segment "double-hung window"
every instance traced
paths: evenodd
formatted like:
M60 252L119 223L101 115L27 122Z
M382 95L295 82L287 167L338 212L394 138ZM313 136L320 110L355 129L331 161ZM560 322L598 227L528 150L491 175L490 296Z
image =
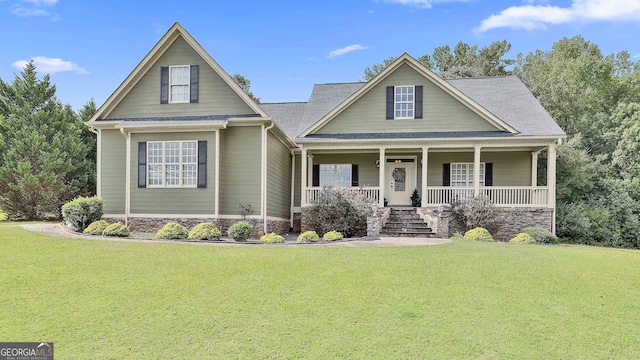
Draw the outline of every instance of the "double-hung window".
M147 156L148 176L147 181L148 187L197 187L198 149L198 141L168 141L166 142L147 142Z
M414 94L415 86L395 86L395 99L394 103L395 107L395 119L414 119Z
M340 188L348 187L352 185L352 164L320 164L320 186L323 187L328 186L332 186Z
M183 66L169 66L169 77L170 81L169 85L170 93L170 103L186 103L190 101L189 97L190 93L189 87L190 85L190 66L187 65Z
M451 174L451 186L456 187L474 187L474 163L451 163L450 170ZM480 163L480 186L484 186L485 180L485 163Z

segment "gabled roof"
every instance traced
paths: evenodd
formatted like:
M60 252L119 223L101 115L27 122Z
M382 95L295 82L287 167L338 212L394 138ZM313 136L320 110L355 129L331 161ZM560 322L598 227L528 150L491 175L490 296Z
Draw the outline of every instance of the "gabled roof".
M501 119L485 109L472 99L437 75L406 53L404 54L378 74L373 79L366 83L332 110L310 126L305 129L301 129L299 137L304 137L313 133L329 122L372 89L385 79L401 66L406 64L451 96L500 130L516 133L515 129ZM306 126L305 120L301 126Z
M265 112L244 92L222 68L204 49L177 21L165 34L111 95L102 106L98 109L96 113L87 123L91 123L99 119L106 118L109 114L143 77L155 63L173 43L177 38L182 37L193 49L225 82L234 92L238 94L251 109L262 116L267 116Z
M289 103L261 103L260 105L263 110L279 124L287 135L292 139L296 137L302 119L308 104L307 102L291 102Z

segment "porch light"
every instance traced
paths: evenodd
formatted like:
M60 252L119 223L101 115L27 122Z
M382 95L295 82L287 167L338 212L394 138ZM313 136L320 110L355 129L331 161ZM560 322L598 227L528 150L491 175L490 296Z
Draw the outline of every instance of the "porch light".
M375 164L376 162L376 167L379 168L380 166L380 160L376 160Z

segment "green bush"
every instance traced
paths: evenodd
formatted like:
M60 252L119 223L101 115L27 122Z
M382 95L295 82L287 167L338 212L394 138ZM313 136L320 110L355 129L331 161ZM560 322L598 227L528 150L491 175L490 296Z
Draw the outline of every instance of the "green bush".
M283 243L284 241L284 237L275 233L271 233L266 235L261 236L260 238L260 242L271 243Z
M450 207L451 212L455 219L461 223L465 231L479 227L487 229L491 232L497 231L501 224L500 211L492 204L490 199L486 196L479 196L451 202Z
M488 230L480 227L477 227L466 232L463 239L468 240L486 242L493 242L495 241L491 234L490 234Z
M97 235L102 235L104 230L110 225L104 220L99 220L92 223L82 231L86 234Z
M126 237L127 237L131 234L130 233L128 229L124 224L120 222L117 222L110 225L105 228L102 234L104 236Z
M219 240L222 235L221 231L211 222L205 222L199 224L192 228L188 235L188 239L203 240Z
M450 238L450 240L455 241L463 240L464 239L464 235L458 232L455 232Z
M509 239L509 243L522 244L535 244L536 240L530 235L525 233L520 233L510 240Z
M155 237L157 239L165 239L169 240L178 239L186 239L189 234L187 228L177 223L170 221L160 229L156 232Z
M520 233L524 233L529 235L535 239L536 243L541 244L556 244L558 241L558 239L553 233L546 229L538 227L528 227L521 230Z
M340 240L343 238L343 234L337 231L329 231L323 235L323 241L333 241Z
M62 205L62 214L65 224L74 231L83 231L86 227L88 225L96 221L100 220L103 214L103 202L101 198L97 197L93 197L87 198L83 197L79 197Z
M331 230L339 231L349 236L361 236L366 235L366 225L367 217L373 214L373 200L355 190L349 189L338 189L331 187L326 187L319 192L315 201L310 204L303 213L303 220L312 228L319 233L325 233Z
M297 241L298 243L307 242L315 242L319 241L319 237L317 233L314 231L306 231L298 236Z
M249 223L245 221L240 221L229 227L228 231L228 235L235 241L241 242L245 241L251 237L252 229L253 231L253 226Z

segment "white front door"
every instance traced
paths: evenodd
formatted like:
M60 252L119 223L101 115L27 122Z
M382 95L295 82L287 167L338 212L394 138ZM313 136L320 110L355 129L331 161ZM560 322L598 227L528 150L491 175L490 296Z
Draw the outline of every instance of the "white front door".
M415 171L416 165L415 161L411 162L408 160L396 159L398 160L390 159L394 161L386 163L386 192L388 200L388 205L412 205L411 198L410 199L414 186L415 188Z

